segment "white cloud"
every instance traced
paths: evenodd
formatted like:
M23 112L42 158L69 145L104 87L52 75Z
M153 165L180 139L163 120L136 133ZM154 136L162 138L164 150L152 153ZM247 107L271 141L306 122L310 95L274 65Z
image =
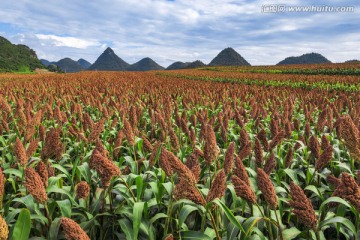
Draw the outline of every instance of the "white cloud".
M45 40L45 43L49 43L54 46L59 47L69 47L74 48L85 49L91 46L102 46L100 45L102 44L97 41L91 40L86 40L78 38L72 37L63 37L54 35L36 34L34 35L40 40Z

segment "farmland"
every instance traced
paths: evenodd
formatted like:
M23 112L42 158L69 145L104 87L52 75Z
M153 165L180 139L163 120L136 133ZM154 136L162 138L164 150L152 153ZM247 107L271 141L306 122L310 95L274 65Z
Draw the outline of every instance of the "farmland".
M142 72L82 72L74 74L0 74L0 239L118 239L357 239L360 233L360 97L359 64L331 64L316 68L312 65L296 66L242 67L210 67L201 69Z

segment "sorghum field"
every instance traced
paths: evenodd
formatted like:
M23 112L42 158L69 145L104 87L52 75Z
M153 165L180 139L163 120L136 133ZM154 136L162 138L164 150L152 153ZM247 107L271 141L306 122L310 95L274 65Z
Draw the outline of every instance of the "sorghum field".
M360 64L333 64L333 65L273 67L211 67L202 69L152 72L85 72L74 74L38 74L26 75L0 74L0 239L249 239L359 239L360 235L360 98Z

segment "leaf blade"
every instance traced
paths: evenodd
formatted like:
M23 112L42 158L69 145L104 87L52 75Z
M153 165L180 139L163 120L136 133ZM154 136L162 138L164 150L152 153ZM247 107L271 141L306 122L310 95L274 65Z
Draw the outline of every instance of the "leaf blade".
M20 213L15 225L13 233L12 239L17 240L25 240L29 239L29 236L31 228L31 223L30 212L28 209L24 208L23 208Z
M133 239L136 240L138 239L138 235L142 218L142 215L144 208L145 203L143 202L136 202L135 204L134 202L133 215Z

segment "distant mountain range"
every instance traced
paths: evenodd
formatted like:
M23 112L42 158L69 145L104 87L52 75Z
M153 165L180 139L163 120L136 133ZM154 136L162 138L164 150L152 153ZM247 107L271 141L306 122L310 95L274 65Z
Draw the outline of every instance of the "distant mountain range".
M40 60L44 66L45 65L47 67L52 66L56 66L62 70L64 72L70 73L77 72L84 70L85 70L91 66L91 63L83 59L79 59L78 61L75 61L69 58L64 58L56 62L51 62L47 60L43 59Z
M165 69L150 58L144 58L133 64L128 63L115 54L115 52L109 47L101 54L93 64L82 58L76 61L69 58L64 58L56 62L51 62L44 59L38 60L35 51L24 45L16 45L4 38L0 36L0 72L3 71L31 71L37 68L43 68L45 66L52 71L77 72L84 70L115 71L138 71L161 70ZM227 47L223 50L207 65L199 60L192 62L175 62L167 67L166 70L184 69L193 68L199 68L207 66L250 66L250 63L246 61L243 57L232 48ZM332 63L319 53L309 53L298 56L285 58L276 65L297 64L309 64ZM345 63L359 63L359 60L350 60Z
M145 58L131 65L127 63L115 54L115 53L111 48L107 48L98 58L93 65L89 66L88 70L111 71L139 71L160 70L165 69L150 58ZM209 66L240 66L244 65L249 66L250 64L239 54L235 50L231 48L227 48L222 51L210 62ZM166 69L169 70L194 68L198 68L208 66L199 60L197 60L193 62L176 62L167 67Z
M320 54L316 53L307 53L309 54L304 54L300 56L294 57L290 57L286 58L278 63L277 65L297 64L316 64L327 63L331 63L330 61Z
M87 61L83 59L79 59L77 62L69 58L65 58L60 60L56 62L51 62L41 58L41 62L46 66L56 65L64 72L78 72L84 70L112 71L138 71L161 70L165 69L150 58L145 58L131 65L126 62L116 55L114 51L110 48L107 48L97 59L93 65Z
M150 58L145 58L131 65L123 60L115 54L115 53L109 46L98 58L93 65L91 65L88 69L88 70L111 71L141 71L158 70L162 70L165 69Z
M11 42L4 38L0 36L0 71L11 72L23 72L32 71L38 68L45 68L42 64L38 59L36 54L34 50L30 49L28 46L19 44L19 45L12 44Z

